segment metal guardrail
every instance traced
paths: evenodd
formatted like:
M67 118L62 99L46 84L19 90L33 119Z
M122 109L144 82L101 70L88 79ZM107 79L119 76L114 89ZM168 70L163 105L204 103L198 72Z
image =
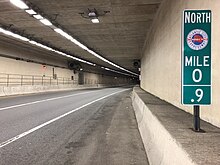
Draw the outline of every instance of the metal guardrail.
M0 86L17 86L34 85L65 85L78 84L78 80L72 80L71 78L59 77L54 78L49 76L44 76L28 75L10 74L1 74L0 72Z

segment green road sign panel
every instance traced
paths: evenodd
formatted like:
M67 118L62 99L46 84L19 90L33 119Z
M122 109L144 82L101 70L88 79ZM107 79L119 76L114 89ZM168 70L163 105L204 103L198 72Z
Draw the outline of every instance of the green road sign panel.
M182 41L182 104L195 105L207 105L211 104L211 15L211 10L185 10L183 13L183 18Z
M211 98L210 93L211 93L210 89L210 86L183 86L184 99L183 97L183 103L188 103L196 105L200 105L201 103L205 105L211 104L210 103L210 96Z

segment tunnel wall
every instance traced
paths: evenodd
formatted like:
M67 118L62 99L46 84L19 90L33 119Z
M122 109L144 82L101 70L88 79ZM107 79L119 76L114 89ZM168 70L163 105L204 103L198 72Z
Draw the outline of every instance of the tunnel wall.
M45 83L50 77L52 82L53 80L55 83L58 78L61 84L63 84L63 78L65 82L68 80L73 80L74 84L78 85L79 71L73 72L73 70L46 65L38 64L30 62L27 62L11 59L3 57L0 57L0 84L4 83L5 84L6 83L7 75L9 75L9 79L11 80L11 82L9 81L9 86L14 84L10 84L17 81L18 85L19 85L21 77L22 75L25 83L25 79L30 79L32 82L31 78L34 77L34 79L40 78L44 77ZM129 83L129 79L127 78L110 76L102 74L98 74L86 72L83 72L83 84L91 85L100 84L110 85L125 84ZM56 79L55 79L53 78L54 74L56 74Z
M102 74L97 74L85 72L84 75L84 84L95 84L112 85L125 84L129 84L129 79L125 77L124 78L122 77L114 76L110 76Z
M192 106L185 106L181 105L181 25L182 11L185 9L208 9L212 10L212 106L201 106L201 117L205 120L219 127L220 127L220 103L219 99L220 99L219 93L220 89L220 73L219 75L220 67L220 54L219 56L220 48L219 44L220 38L220 5L219 0L211 0L213 1L201 0L186 1L184 0L164 0L161 5L159 9L153 24L148 34L144 48L142 57L141 62L141 88L178 107L188 112L192 113Z
M26 45L19 43L15 46L6 40L1 40L0 43L0 96L19 94L34 93L49 91L64 90L81 88L96 87L102 87L118 85L126 84L128 83L128 79L121 77L108 76L106 75L92 73L84 71L80 71L83 73L83 82L80 86L79 82L79 71L75 71L71 70L67 68L68 63L67 59L63 58L58 55L50 53L46 53L38 48L29 49Z
M6 57L13 58L17 58L18 60L25 61L29 60L30 62L32 61L36 63L41 63L50 64L55 66L66 67L66 60L63 58L59 58L59 55L56 55L48 51L48 52L38 47L34 46L33 45L32 49L25 44L27 43L18 42L15 44L13 43L13 39L9 39L5 37L5 38L1 36L3 38L0 38L0 57L4 56Z
M78 76L74 74L73 71L67 69L56 67L51 66L47 65L38 64L30 62L21 61L7 58L1 57L0 58L0 73L3 74L11 74L24 75L43 76L53 76L53 73L57 75L57 77L67 77L71 78L71 76L77 77ZM54 68L54 72L53 70Z

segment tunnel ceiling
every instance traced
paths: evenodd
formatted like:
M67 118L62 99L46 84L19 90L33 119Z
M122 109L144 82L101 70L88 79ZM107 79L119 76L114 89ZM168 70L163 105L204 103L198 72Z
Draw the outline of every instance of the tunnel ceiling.
M104 57L121 66L132 71L137 72L133 65L133 61L140 58L141 53L147 33L151 25L155 15L162 0L29 0L24 2L31 4L34 7L35 11L40 11L43 15L51 20L74 37ZM44 25L34 18L22 10L12 5L9 0L0 0L0 24L23 32L43 42L70 53L84 59L103 66L117 69L95 57L58 34L48 27ZM105 11L111 11L104 16L99 16L100 24L94 24L88 19L83 18L79 13L83 12L87 13L89 9L93 9L95 8L100 15ZM29 48L33 47L31 44Z

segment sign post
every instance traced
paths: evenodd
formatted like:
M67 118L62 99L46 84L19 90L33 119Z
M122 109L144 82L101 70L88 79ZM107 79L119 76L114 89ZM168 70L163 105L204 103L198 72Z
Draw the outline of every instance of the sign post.
M182 104L187 105L193 105L194 109L194 131L200 131L200 122L199 111L200 105L211 105L211 10L184 10L183 15L182 43Z
M194 129L196 132L200 132L200 106L196 105L194 105L193 109L194 107Z

